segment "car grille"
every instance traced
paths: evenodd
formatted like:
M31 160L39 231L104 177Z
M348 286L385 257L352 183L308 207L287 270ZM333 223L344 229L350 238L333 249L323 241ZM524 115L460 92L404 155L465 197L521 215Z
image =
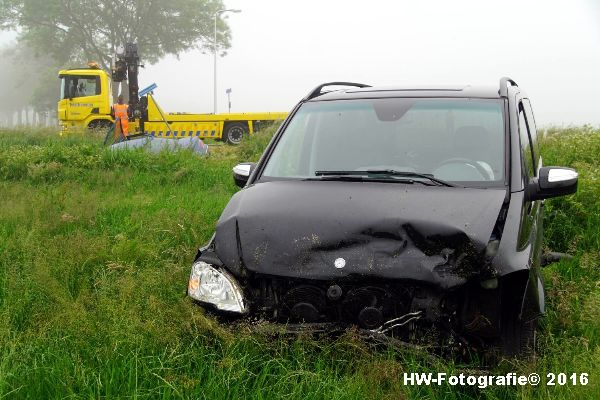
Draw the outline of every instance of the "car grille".
M337 322L357 325L362 328L369 329L377 328L387 321L404 315L410 312L413 297L419 293L419 289L411 286L398 284L372 283L367 284L355 282L348 283L326 282L292 282L279 279L265 279L262 284L263 289L254 302L257 307L262 310L268 319L275 319L282 322L298 323L303 322L313 323L320 322ZM266 297L263 293L270 293Z

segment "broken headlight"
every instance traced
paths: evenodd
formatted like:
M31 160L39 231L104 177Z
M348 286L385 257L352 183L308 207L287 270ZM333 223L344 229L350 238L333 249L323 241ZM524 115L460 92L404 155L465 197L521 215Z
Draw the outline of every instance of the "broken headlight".
M213 305L219 310L238 313L245 313L247 309L243 299L242 291L238 284L233 277L226 272L218 270L211 265L202 261L197 261L192 267L188 288L188 295L196 300Z

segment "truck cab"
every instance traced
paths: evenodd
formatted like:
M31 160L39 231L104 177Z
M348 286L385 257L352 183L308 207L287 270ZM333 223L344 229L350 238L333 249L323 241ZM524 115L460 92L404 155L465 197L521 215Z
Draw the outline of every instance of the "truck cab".
M113 121L109 114L112 104L112 88L111 79L108 73L98 68L81 68L77 69L60 70L59 75L60 83L60 99L58 103L58 119L60 123L62 132L74 129L108 127Z

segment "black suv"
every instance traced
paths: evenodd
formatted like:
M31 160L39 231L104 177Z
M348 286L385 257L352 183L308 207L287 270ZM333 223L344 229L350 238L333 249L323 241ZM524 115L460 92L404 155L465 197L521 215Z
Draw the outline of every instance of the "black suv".
M537 319L544 313L544 291L540 273L543 199L576 192L578 175L573 169L543 166L532 109L526 94L509 78L501 78L499 87L376 87L339 81L320 85L303 98L280 127L258 163L243 163L233 169L235 181L243 190L234 195L220 217L213 240L199 251L189 279L188 296L221 312L250 315L290 324L353 325L372 333L386 333L403 340L433 339L441 344L455 343L478 348L499 347L507 356L532 349ZM324 87L351 87L324 92Z

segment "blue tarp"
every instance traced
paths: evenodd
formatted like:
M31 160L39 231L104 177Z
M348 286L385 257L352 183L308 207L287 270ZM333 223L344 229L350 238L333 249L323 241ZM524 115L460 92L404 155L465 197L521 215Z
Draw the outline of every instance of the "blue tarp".
M198 138L194 137L190 137L178 139L173 139L157 138L150 136L146 136L115 143L109 147L113 150L119 150L139 148L143 147L149 151L153 152L170 151L176 151L188 149L199 155L204 155L208 154L208 145Z

